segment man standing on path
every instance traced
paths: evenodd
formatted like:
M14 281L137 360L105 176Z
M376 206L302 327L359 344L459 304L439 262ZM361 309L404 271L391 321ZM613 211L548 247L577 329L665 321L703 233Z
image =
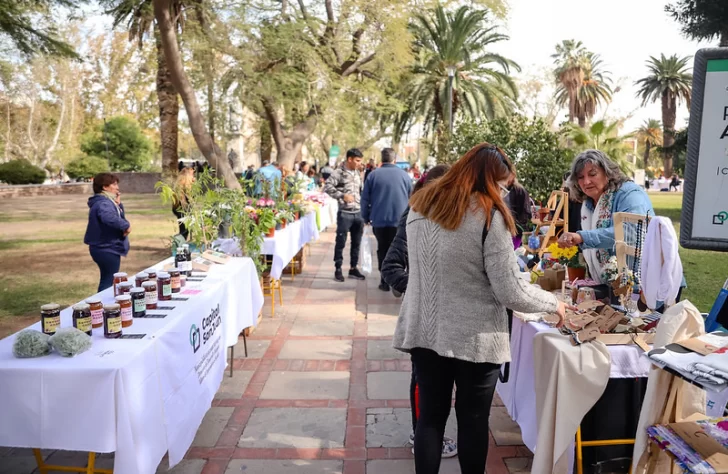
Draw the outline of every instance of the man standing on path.
M275 197L282 182L282 173L278 166L277 162L270 163L266 160L262 165L258 172L262 180L266 181L268 184L268 189L270 197ZM261 188L257 190L257 194L260 195L264 194L264 190Z
M337 229L334 258L335 266L335 281L344 282L342 270L343 258L343 252L347 238L347 233L351 234L350 264L349 277L358 280L365 280L364 275L357 269L360 247L364 225L361 217L360 206L362 183L361 175L359 171L363 155L360 150L354 148L347 151L346 159L340 168L334 171L326 181L323 191L338 201L339 209L337 219Z
M395 165L395 151L391 148L384 148L381 153L381 167L372 171L368 178L365 182L361 198L361 215L365 224L371 223L377 242L377 251L378 263L380 271L388 250L396 234L399 220L408 205L408 201L411 190L411 180L406 172ZM379 288L383 291L389 291L389 285L381 278Z

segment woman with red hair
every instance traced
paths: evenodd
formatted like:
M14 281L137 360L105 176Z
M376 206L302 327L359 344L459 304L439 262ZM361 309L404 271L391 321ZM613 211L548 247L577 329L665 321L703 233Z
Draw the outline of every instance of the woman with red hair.
M515 232L514 220L504 198L508 193L507 185L513 173L513 166L504 152L495 146L483 143L470 150L440 179L412 196L407 224L409 266L408 281L393 341L394 348L411 354L419 388L420 411L415 434L415 467L418 474L435 474L439 471L445 427L450 411L453 385L457 386L455 407L458 424L458 451L462 474L484 474L488 448L489 412L501 364L510 360L509 337L506 308L528 313L543 312L558 313L562 322L566 307L553 295L532 286L520 277L511 239Z

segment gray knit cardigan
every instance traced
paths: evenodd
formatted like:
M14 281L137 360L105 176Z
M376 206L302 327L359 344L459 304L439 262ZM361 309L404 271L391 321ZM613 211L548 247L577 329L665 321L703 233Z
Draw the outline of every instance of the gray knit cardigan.
M479 363L486 362L499 364L510 361L510 350L506 308L527 313L556 311L559 303L554 295L534 287L520 277L511 237L502 215L495 211L484 245L481 242L485 219L484 211L475 208L466 214L460 227L452 231L446 230L414 211L410 212L407 223L409 263L409 282L401 308L393 341L393 348L406 352L414 348L424 348L432 350L443 356Z

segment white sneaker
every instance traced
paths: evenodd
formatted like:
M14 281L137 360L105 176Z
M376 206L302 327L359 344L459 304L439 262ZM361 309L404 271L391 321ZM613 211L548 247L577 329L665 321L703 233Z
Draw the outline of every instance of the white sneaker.
M455 457L458 453L457 447L457 443L452 439L448 437L444 437L443 441L442 454L442 458L450 458ZM414 455L414 433L411 433L409 439L408 444L412 445L411 451Z

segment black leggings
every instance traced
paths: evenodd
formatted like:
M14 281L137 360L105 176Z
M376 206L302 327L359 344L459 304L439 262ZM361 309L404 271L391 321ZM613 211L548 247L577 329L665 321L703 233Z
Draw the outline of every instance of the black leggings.
M459 462L462 474L483 474L485 470L489 441L489 417L492 400L500 369L500 365L488 363L475 363L440 356L436 352L426 349L416 348L411 351L419 393L419 417L417 421L415 435L415 465L417 474L438 474L440 465L445 427L451 407L453 384L457 387L455 407L458 424L458 433L457 437Z

